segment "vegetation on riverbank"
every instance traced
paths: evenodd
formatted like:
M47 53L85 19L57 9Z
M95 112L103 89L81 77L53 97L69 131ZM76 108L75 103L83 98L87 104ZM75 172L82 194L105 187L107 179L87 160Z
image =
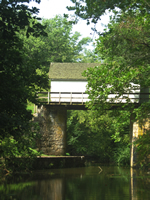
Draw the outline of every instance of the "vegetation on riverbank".
M65 17L57 16L53 19L44 19L42 20L36 17L39 10L35 8L29 9L28 4L24 5L25 2L29 4L28 0L23 2L19 0L15 1L4 1L0 2L0 14L1 12L0 21L1 25L0 44L0 53L1 57L0 62L0 111L1 109L0 118L0 157L4 158L10 158L12 159L17 156L27 157L31 158L40 154L33 150L35 149L35 140L39 137L38 130L39 126L32 123L33 104L39 104L37 97L37 91L49 90L49 85L48 74L50 62L75 62L82 57L83 49L91 40L90 38L84 38L80 39L80 33L78 32L72 33L72 23ZM25 162L25 168L28 168Z
M73 1L74 5L68 9L74 10L77 16L87 20L87 23L91 23L89 19L96 24L103 14L109 10L113 13L110 19L110 21L103 33L100 33L96 45L96 52L99 54L103 65L87 70L84 74L88 81L87 92L91 101L87 102L88 109L99 111L99 116L104 116L107 110L111 109L111 104L107 104L106 102L110 94L116 94L117 97L110 102L115 103L116 98L122 98L126 101L119 110L122 109L122 113L117 109L113 112L115 117L116 121L111 121L118 127L127 122L132 114L136 117L132 121L138 121L141 125L149 116L150 111L149 94L145 96L140 95L140 100L138 108L133 104L132 100L125 95L137 90L139 85L141 92L149 93L150 81L150 42L149 38L150 30L150 4L144 0L136 0L126 1L116 0L112 1L90 0L86 0L84 5L77 0ZM149 140L145 140L145 138L149 138L149 134L145 132L146 136L142 136L137 142L140 162L142 167L146 164L141 159L145 160L147 155L146 150L149 152L148 146L150 145ZM128 149L129 143L123 152L121 142L120 144L120 148L116 149L115 157L118 163L129 151ZM124 129L119 131L116 129L112 134L114 139L120 138L119 134L124 132ZM120 155L122 155L120 159Z
M150 87L150 42L149 38L150 30L150 6L145 0L119 1L104 1L101 5L101 0L86 1L84 6L79 6L73 8L79 16L89 21L89 17L93 17L92 21L95 23L107 9L111 9L114 13L108 26L104 33L99 36L96 43L96 52L84 50L85 46L91 42L91 38L84 38L80 40L80 33L76 32L72 34L72 23L65 17L57 16L53 19L44 19L41 21L35 16L39 10L35 8L29 9L28 5L23 5L21 0L13 1L8 1L4 0L0 2L0 22L1 26L0 41L0 111L0 157L12 159L17 156L27 156L33 158L39 154L33 150L36 147L35 140L40 137L38 133L38 125L33 128L31 107L34 103L39 104L37 97L37 91L49 90L47 73L48 73L50 62L100 62L104 63L99 67L87 70L83 75L87 77L88 83L87 92L91 100L87 105L90 111L84 112L73 111L69 112L67 129L68 135L68 147L67 152L73 155L84 155L99 156L103 161L107 160L120 164L129 164L129 121L131 114L135 115L135 119L142 123L149 115L150 106L149 99L149 94L144 100L140 98L140 106L137 108L126 95L126 102L121 109L117 108L109 112L111 106L105 103L110 93L116 94L119 98L125 93L129 93L136 89L137 85L140 85L141 92ZM149 149L150 143L148 130L146 134L142 136L136 141L138 154L138 161L141 167L149 166ZM20 168L27 168L30 163L20 163ZM7 163L2 166L8 170ZM115 10L117 6L120 10ZM16 170L12 166L12 171Z
M99 115L99 111L91 111L68 111L67 130L67 145L68 143L67 151L72 155L83 155L100 158L99 159L100 162L109 163L113 163L119 165L129 165L130 161L130 150L129 143L130 145L129 136L129 119L125 123L120 126L120 123L118 123L117 119L114 115L113 111L106 111L104 115Z

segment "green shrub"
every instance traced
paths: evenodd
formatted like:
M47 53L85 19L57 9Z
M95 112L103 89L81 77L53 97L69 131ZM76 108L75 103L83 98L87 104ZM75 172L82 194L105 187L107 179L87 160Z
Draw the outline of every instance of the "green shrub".
M130 165L130 146L128 145L126 146L120 147L115 149L114 153L113 160L117 165L121 165L126 166Z
M137 146L136 150L137 154L137 164L142 168L149 169L150 167L150 131L147 131L147 133L141 136L139 136L139 138L133 143Z

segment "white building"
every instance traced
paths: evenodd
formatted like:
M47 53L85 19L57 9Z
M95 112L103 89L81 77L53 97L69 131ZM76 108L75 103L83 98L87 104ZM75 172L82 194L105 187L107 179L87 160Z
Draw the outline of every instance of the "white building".
M88 96L89 95L85 94L87 82L86 77L82 76L82 73L86 70L91 67L99 66L101 64L97 63L52 63L50 64L49 77L51 81L50 88L51 93L51 98L50 98L52 102L60 102L58 101L65 102L71 102L69 103L78 102L84 102L88 100Z
M82 103L82 104L87 101L89 101L88 96L89 95L85 94L87 82L86 77L83 76L82 73L89 68L102 65L99 63L52 63L50 64L49 77L51 81L50 88L51 95L50 98L51 103L52 102L67 103L73 104L71 103ZM115 104L116 103L125 103L127 102L127 98L129 98L131 103L138 103L139 101L140 86L136 84L131 83L131 86L137 88L135 89L134 89L129 88L130 94L125 94L119 97L120 98L114 98L118 95L116 94L109 94L107 102L112 102L110 101L114 99Z

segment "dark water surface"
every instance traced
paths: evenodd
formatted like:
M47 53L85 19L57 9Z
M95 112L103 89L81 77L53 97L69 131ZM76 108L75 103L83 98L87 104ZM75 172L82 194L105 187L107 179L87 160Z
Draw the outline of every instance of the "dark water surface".
M116 167L101 166L102 172L98 166L92 166L88 167L82 168L58 169L45 171L34 172L32 176L27 175L21 176L17 174L15 178L11 178L7 183L3 180L0 185L0 200L7 200L11 199L16 200L150 200L150 174L131 170L126 168Z

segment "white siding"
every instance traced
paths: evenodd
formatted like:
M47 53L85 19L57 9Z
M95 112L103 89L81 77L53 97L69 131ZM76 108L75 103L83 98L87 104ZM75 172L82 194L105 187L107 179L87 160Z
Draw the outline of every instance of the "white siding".
M86 90L87 81L51 81L51 92L71 92L69 93L77 92L84 93ZM51 94L51 101L56 102L60 102L58 101L65 102L84 102L89 101L88 99L88 95L86 94Z
M85 92L87 83L87 81L51 81L51 92Z
M83 102L89 101L88 96L87 94L83 94L86 90L87 81L51 81L51 92L59 92L59 94L51 94L51 98L50 98L52 102ZM114 104L115 103L125 103L127 102L125 98L122 97L128 97L132 103L138 103L139 101L139 94L135 94L134 93L138 93L140 92L139 85L138 85L131 83L131 86L136 88L131 89L130 87L130 93L133 93L133 94L125 94L117 99L116 98L115 100L116 94L112 94L108 95L108 100L107 98L106 102L111 102L112 99L115 99ZM67 92L70 94L62 94L62 92ZM71 94L75 92L78 93L78 92L81 94Z

